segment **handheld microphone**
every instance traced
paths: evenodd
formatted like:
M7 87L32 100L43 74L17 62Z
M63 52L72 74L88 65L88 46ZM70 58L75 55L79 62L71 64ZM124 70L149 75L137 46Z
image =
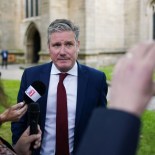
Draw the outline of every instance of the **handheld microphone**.
M24 102L27 104L34 102L35 102L42 96L43 96L46 90L46 87L44 83L40 81L34 81L26 90L24 96Z
M39 133L38 132L38 124L40 112L40 108L38 103L35 103L33 102L29 104L28 109L28 124L30 127L30 135L35 134ZM34 150L33 146L34 144L34 142L32 142L30 148L32 150Z
M38 103L35 103L33 102L29 104L28 109L28 123L30 126L30 135L33 134L37 134L38 132L38 126L37 128L40 112L40 108Z

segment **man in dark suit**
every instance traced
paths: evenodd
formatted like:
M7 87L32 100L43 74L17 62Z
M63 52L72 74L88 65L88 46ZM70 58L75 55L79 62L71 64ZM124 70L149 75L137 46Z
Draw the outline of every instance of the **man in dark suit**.
M153 81L153 75L155 68L155 61L153 61L155 58L155 42L145 42L139 44L131 49L117 64L114 72L111 86L111 94L109 106L109 109L98 108L94 112L91 118L81 143L76 154L77 155L135 155L138 143L141 122L140 121L140 117L143 112L151 99L154 92L155 85Z
M57 87L60 73L67 73L67 77L64 79L63 83L65 87L67 96L68 131L68 148L70 153L74 153L81 140L84 131L86 127L91 114L93 110L97 107L101 106L104 108L106 107L106 103L107 87L106 78L104 73L89 67L79 64L77 60L80 43L78 39L79 37L79 28L70 21L63 19L59 19L51 23L48 29L48 47L52 62L48 63L38 66L26 69L23 74L20 88L18 96L18 101L23 101L24 92L34 81L39 80L43 82L46 86L46 92L44 96L38 100L40 107L40 122L39 122L42 132L42 145L39 151L38 149L35 154L48 154L53 155L57 154L57 131L56 133L57 125L57 118L58 110L57 100L59 100L57 97ZM25 129L27 125L27 119L26 114L20 121L16 123L12 123L13 143L15 144L22 133ZM63 155L68 155L68 153L64 153ZM63 129L58 129L62 131L63 133ZM63 141L63 138L60 139Z

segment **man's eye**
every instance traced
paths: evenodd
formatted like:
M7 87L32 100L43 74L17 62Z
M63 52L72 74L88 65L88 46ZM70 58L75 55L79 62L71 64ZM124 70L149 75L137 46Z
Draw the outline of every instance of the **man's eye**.
M54 44L53 47L58 48L62 45L59 44Z
M57 45L53 45L56 47L60 46L60 44L55 44Z
M69 43L68 44L67 42L66 47L68 47L68 48L73 46L73 44Z

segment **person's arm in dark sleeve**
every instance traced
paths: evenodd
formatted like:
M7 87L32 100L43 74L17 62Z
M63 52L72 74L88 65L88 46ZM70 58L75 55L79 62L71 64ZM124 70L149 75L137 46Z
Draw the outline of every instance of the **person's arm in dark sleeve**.
M123 111L115 110L110 110L102 108L98 108L100 109L95 110L91 118L88 126L85 133L82 141L80 145L76 154L77 155L129 155L135 155L137 146L138 145L138 141L140 129L140 120L138 117Z

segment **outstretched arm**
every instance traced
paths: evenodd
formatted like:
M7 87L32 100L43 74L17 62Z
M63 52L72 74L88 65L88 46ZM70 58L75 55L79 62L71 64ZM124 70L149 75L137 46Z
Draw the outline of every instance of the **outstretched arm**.
M143 42L130 49L128 53L117 63L113 76L111 87L111 95L110 100L109 109L100 108L94 111L82 141L80 145L76 155L95 155L93 154L102 155L135 155L138 142L140 126L140 117L143 112L148 104L152 96L154 89L153 75L155 68L155 42Z

